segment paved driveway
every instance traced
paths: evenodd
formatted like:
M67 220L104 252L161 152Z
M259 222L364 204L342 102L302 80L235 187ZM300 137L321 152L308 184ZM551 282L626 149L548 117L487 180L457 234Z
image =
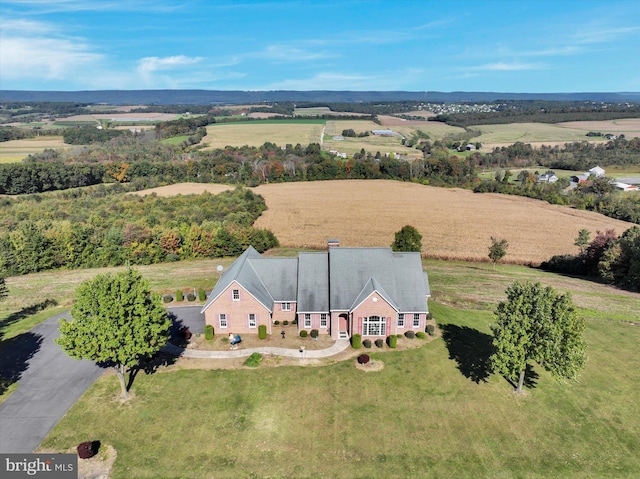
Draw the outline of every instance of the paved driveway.
M104 371L93 362L88 360L75 360L69 357L53 340L58 337L58 318L68 317L68 312L50 318L5 346L0 351L0 376L19 380L19 385L15 392L0 406L0 453L29 453L36 449L51 430L86 390ZM204 320L200 312L201 306L169 308L176 317L177 325L188 326L193 333L204 333ZM82 438L82 440L92 440L96 438Z
M19 379L19 387L4 403L0 404L0 453L30 453L35 449L75 402L104 371L89 360L73 360L53 341L58 335L58 319L66 313L48 319L0 350L0 375Z

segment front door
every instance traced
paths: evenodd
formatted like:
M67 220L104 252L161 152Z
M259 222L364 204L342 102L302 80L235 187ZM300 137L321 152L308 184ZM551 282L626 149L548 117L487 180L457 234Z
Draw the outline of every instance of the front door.
M348 321L348 315L346 314L341 314L339 317L339 332L341 333L345 332L348 336L349 334Z

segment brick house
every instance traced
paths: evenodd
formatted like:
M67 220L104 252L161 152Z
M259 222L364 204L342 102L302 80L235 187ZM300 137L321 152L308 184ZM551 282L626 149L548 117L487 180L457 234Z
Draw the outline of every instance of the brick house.
M428 309L427 299L431 296L427 274L422 269L420 253L395 253L389 248L351 248L331 247L325 252L300 252L296 258L264 258L253 247L249 247L222 275L202 309L206 324L212 324L216 333L255 334L260 323L266 325L268 334L273 334L273 322L297 319L298 330L318 330L320 334L330 335L334 339L347 338L357 333L373 339L409 331L425 331Z

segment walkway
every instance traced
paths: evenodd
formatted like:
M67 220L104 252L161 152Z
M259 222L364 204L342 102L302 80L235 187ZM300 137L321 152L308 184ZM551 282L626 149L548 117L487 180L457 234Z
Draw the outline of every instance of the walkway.
M169 342L162 350L176 356L191 358L220 359L225 359L247 357L256 352L262 354L276 355L284 357L290 357L304 359L316 359L329 357L337 354L347 349L351 345L348 339L339 339L331 347L321 350L305 350L301 352L299 349L293 349L273 347L265 347L219 351L186 349L174 345Z

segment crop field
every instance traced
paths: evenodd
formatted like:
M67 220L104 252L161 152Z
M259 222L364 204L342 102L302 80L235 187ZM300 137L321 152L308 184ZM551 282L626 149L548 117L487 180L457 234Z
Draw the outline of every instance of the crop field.
M405 156L412 157L422 157L422 152L402 145L400 136L376 136L370 133L370 136L359 138L346 137L342 140L334 140L333 136L341 135L342 131L346 129L353 129L356 134L377 129L385 129L387 126L381 126L371 121L365 120L347 120L343 121L327 121L324 138L323 147L324 150L336 150L340 152L345 152L350 155L359 152L364 148L367 151L373 153L379 151L383 154L393 152L399 153Z
M516 142L531 143L532 146L561 144L578 141L603 142L605 138L591 137L585 137L587 130L576 128L563 127L558 125L539 123L513 123L509 124L485 125L470 126L471 129L478 130L482 132L480 136L471 138L475 142L481 142L485 150L500 146L504 146L512 144Z
M341 112L333 111L327 107L311 107L307 108L294 108L294 115L299 116L323 115L342 116L369 116L365 113L345 112Z
M207 192L213 194L217 194L234 188L228 185L203 183L181 183L179 184L170 185L143 190L132 193L142 196L153 194L162 197L167 197L179 195L200 194Z
M422 235L423 252L427 257L486 260L491 236L507 239L509 246L505 261L537 264L557 254L578 253L577 247L573 245L578 232L585 227L594 237L597 230L614 229L618 235L633 225L595 213L573 209L527 198L495 194L477 194L468 190L439 188L388 180L342 180L330 181L260 185L254 191L264 197L268 208L257 221L255 226L269 229L275 233L282 246L320 248L325 247L327 238L338 238L343 246L388 246L393 242L395 231L408 224L416 227Z
M640 118L628 118L626 119L622 119L602 121L579 121L558 123L557 126L564 128L568 128L580 130L587 132L591 131L598 132L605 134L609 133L618 135L623 134L628 138L640 136Z
M5 142L0 142L0 163L20 162L30 154L42 152L45 149L68 149L72 146L64 144L62 136L43 136L33 138L7 141Z
M201 142L209 145L206 149L224 148L226 146L260 146L267 142L272 142L279 146L298 143L305 145L312 143L319 143L324 125L319 123L298 122L294 123L270 122L254 122L249 122L226 124L217 124L206 126L207 134Z

